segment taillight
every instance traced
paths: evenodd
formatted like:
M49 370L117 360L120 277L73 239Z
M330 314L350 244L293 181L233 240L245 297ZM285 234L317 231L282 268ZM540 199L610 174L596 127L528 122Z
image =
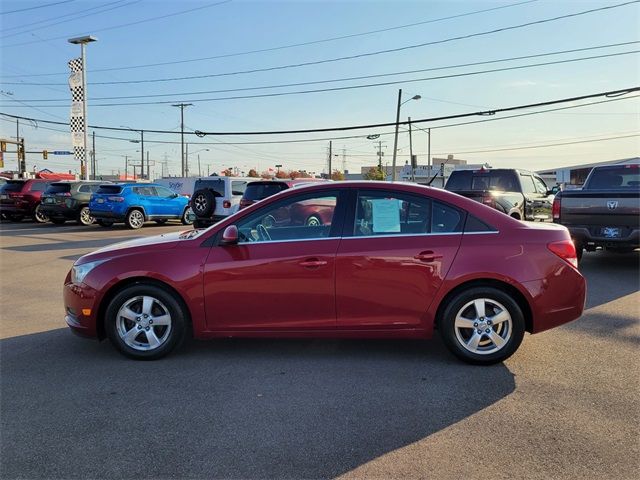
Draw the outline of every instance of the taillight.
M486 194L484 195L483 196L482 203L490 207L495 208L496 204L495 203L495 199L490 194Z
M116 202L121 203L119 202L124 202L124 197L118 196L111 196L107 197L107 200L112 202Z
M564 240L562 241L552 242L547 245L547 248L553 253L564 260L575 268L578 269L578 262L575 245L571 240Z
M240 209L250 206L253 202L251 200L241 199L239 206L239 210Z
M224 200L223 203L223 208L231 208L231 202L227 200Z
M561 201L560 197L556 196L554 199L552 206L552 217L555 221L560 219Z

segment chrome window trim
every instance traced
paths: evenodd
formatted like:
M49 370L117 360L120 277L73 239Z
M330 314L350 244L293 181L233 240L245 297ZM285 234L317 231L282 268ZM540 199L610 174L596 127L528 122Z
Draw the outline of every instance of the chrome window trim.
M377 238L375 239L384 238L396 238L400 237L404 238L409 237L424 237L433 236L456 235L462 235L464 232L450 232L442 233L438 232L438 233L409 234L402 234L380 235L353 236L347 237L343 237L344 240L352 239L356 239Z
M238 245L253 245L279 243L305 242L311 241L334 240L339 240L342 238L338 236L332 237L325 237L305 239L281 240L256 241L254 242L238 242L237 246Z
M492 234L496 234L501 233L498 231L483 231L479 232L463 232L464 235L481 235Z

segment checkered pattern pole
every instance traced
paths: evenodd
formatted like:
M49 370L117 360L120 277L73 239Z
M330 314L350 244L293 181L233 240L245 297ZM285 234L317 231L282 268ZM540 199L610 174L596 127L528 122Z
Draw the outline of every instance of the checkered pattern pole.
M77 58L67 62L71 72L69 83L72 97L72 103L70 119L70 127L75 160L79 161L81 169L81 178L85 179L86 167L85 134L84 101L85 101L84 92L83 63L82 58Z

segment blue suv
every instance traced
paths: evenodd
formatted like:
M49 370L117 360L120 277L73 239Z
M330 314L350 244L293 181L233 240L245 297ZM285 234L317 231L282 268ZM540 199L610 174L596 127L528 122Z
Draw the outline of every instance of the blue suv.
M117 222L124 222L128 228L135 229L141 228L146 220L152 220L159 224L164 224L170 219L180 219L185 226L192 223L187 197L180 196L167 188L154 184L106 184L100 186L96 193L91 196L89 207L90 215L94 217L100 226L109 227Z

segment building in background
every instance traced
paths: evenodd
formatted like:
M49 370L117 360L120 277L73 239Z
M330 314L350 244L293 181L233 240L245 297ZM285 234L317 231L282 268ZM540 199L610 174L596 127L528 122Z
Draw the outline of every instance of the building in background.
M579 186L583 185L588 175L593 168L598 166L606 165L640 163L640 156L630 158L606 161L551 169L541 170L536 172L545 182L550 187L555 185L570 186Z

